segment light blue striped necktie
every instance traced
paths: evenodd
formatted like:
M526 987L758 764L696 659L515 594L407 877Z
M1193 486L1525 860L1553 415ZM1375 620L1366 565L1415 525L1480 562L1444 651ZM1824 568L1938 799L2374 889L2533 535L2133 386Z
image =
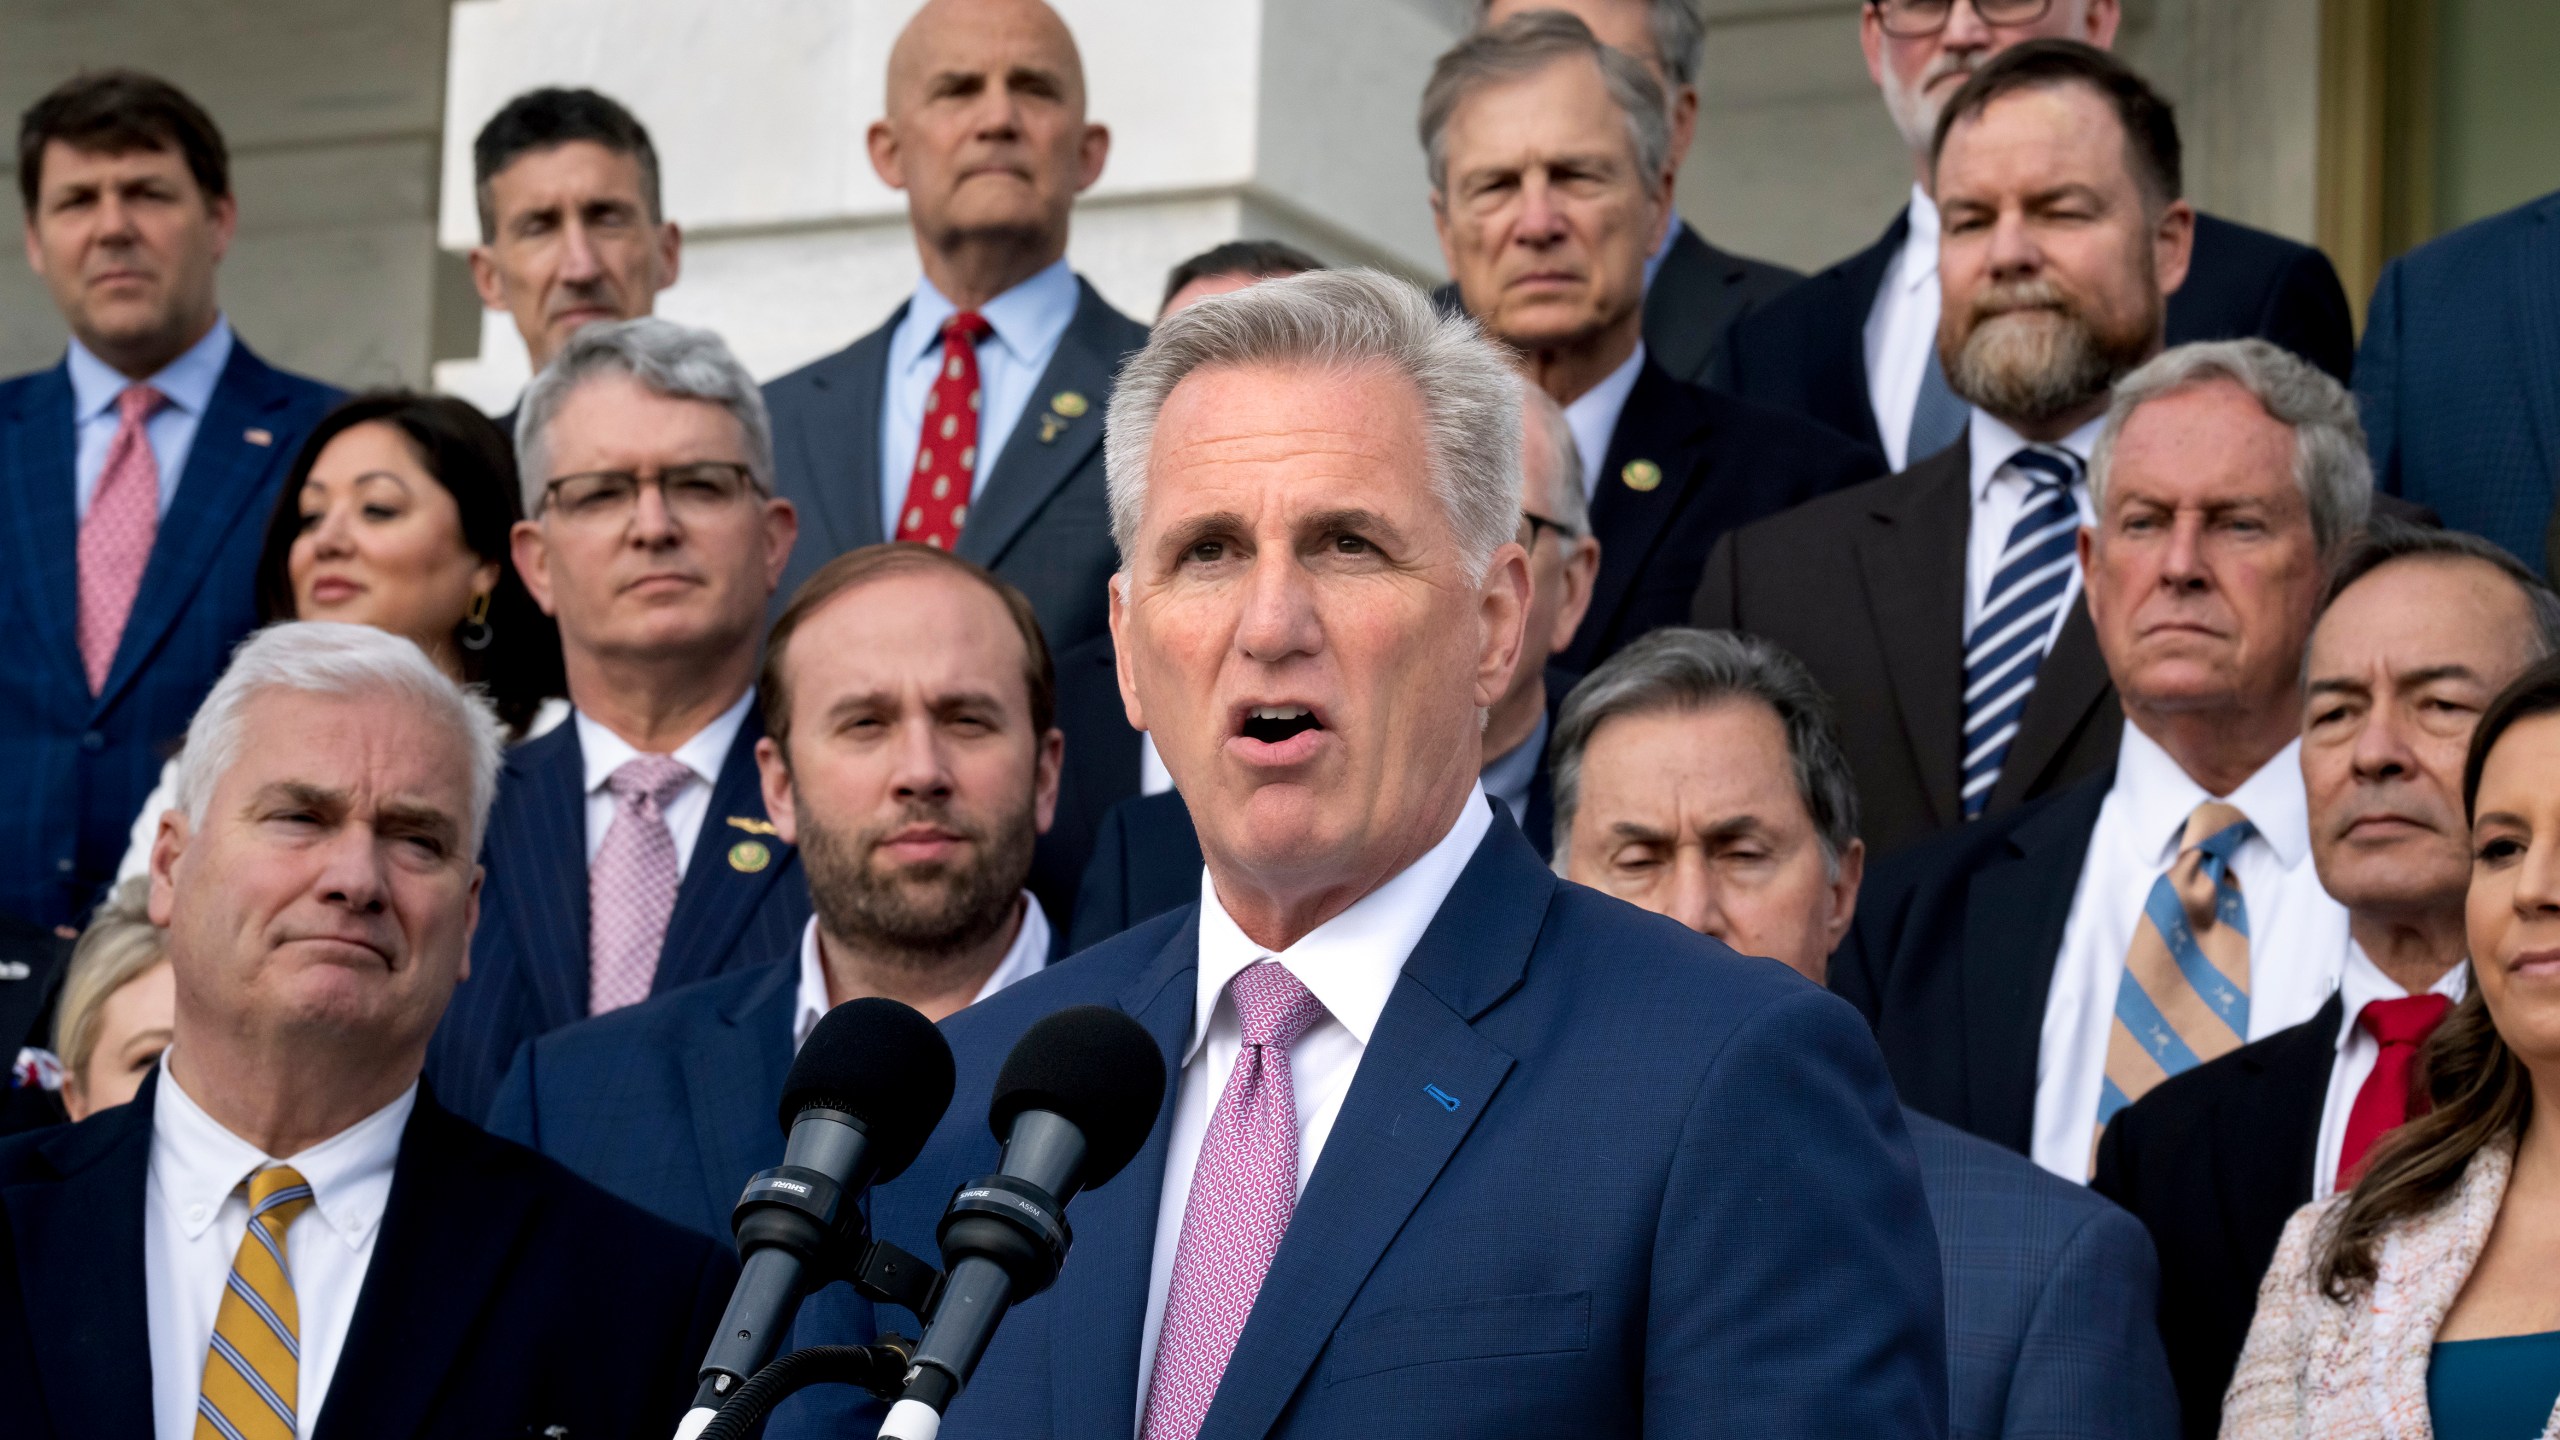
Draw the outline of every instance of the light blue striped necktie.
M2083 462L2073 453L2055 446L2032 445L2018 451L2001 468L2031 486L2030 499L2011 528L1966 645L1961 796L1963 817L1970 821L1984 812L2024 713L2058 613L2068 593L2074 565L2079 513L2073 490L2083 479Z

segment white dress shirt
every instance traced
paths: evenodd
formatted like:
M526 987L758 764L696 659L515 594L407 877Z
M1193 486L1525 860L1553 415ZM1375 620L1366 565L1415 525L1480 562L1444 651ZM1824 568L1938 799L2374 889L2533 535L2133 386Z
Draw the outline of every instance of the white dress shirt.
M2356 1022L2368 1002L2405 997L2409 993L2381 971L2359 946L2350 943L2340 985L2342 1013L2329 1086L2324 1101L2315 1156L2313 1201L2324 1200L2332 1196L2348 1120L2356 1100L2379 1058L2380 1044ZM2458 1004L2467 992L2468 966L2457 963L2428 990Z
M1568 426L1581 455L1586 502L1595 498L1612 439L1625 404L1645 360L1646 350L1640 340L1631 355L1615 370L1563 409Z
M192 1440L204 1366L233 1261L248 1228L247 1179L268 1164L290 1164L311 1187L315 1201L287 1228L286 1245L298 1317L297 1434L309 1438L322 1409L362 1287L392 1187L400 1142L419 1093L415 1082L393 1102L315 1147L278 1161L229 1131L191 1100L165 1064L157 1083L145 1208L145 1274L151 1398L156 1440Z
M683 878L709 809L711 793L756 694L752 685L737 701L670 754L694 776L662 806L662 815L675 844L678 879ZM617 768L642 753L584 712L573 712L583 761L586 802L586 858L591 867L620 804L606 785Z
M971 496L979 494L1048 367L1081 299L1075 274L1063 258L979 307L994 332L977 346L982 400ZM958 309L926 279L921 280L891 338L880 429L882 480L879 499L884 537L895 538L916 456L926 402L940 369L943 325Z
M1138 1414L1143 1413L1193 1177L1212 1113L1242 1049L1240 1021L1227 987L1239 972L1266 958L1277 960L1314 994L1328 1012L1288 1048L1299 1127L1297 1188L1302 1194L1338 1116L1370 1037L1408 957L1491 827L1492 811L1480 785L1473 788L1449 832L1410 866L1276 955L1247 938L1226 911L1204 866L1201 888L1195 1018L1180 1074L1159 1207L1137 1377Z
M1020 892L1024 907L1016 938L970 1003L983 1001L1006 987L1042 969L1047 964L1053 931L1037 898L1027 891ZM795 1052L804 1043L812 1029L832 1007L820 947L817 920L813 917L806 925L800 950L799 979L792 1034Z
M1915 183L1908 208L1908 236L1883 277L1865 325L1863 339L1871 406L1890 467L1898 472L1908 464L1907 439L1930 353L1934 347L1942 310L1942 294L1939 282L1940 214L1932 198Z
M1153 795L1163 793L1174 788L1173 781L1150 732L1141 731L1140 736L1140 795Z
M190 455L194 438L234 346L234 334L225 317L218 316L214 326L190 348L146 381L168 400L145 421L144 432L157 469L160 513L166 515ZM134 381L91 352L75 337L69 341L66 367L72 391L75 432L75 515L84 519L121 419L117 399Z
M1982 611L2012 529L2032 498L2035 485L2007 468L2009 460L2030 443L2004 423L1976 407L1969 417L1968 439L1971 482L1964 609L1964 635L1970 636ZM2104 420L2095 418L2057 443L2087 464ZM2046 648L2070 615L2083 580L2076 560L2069 571L2063 601L2054 614ZM2095 522L2086 480L2071 489L2083 525Z
M2322 887L2312 861L2298 741L2287 746L2228 796L2213 797L2134 724L2125 724L2113 784L2103 803L2077 882L2050 984L2039 1044L2032 1158L2047 1170L2078 1183L2088 1179L2109 1034L2125 960L2148 893L2173 860L2188 817L2197 806L2217 797L2241 809L2254 831L2231 857L2247 913L2250 938L2249 1034L2253 1041L2310 1019L2337 986L2349 947L2347 913Z

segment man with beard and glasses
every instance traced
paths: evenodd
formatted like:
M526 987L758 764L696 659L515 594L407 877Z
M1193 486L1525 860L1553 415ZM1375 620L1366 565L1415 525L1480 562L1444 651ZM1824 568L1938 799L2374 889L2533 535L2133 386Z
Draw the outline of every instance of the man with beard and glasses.
M783 1137L772 1121L796 1049L830 1007L863 996L887 996L939 1020L1042 968L1054 953L1054 930L1025 886L1034 843L1055 809L1063 739L1054 725L1054 668L1027 599L973 562L922 545L887 544L850 552L821 567L793 597L770 634L760 687L766 730L756 752L776 839L797 846L816 913L786 961L720 976L537 1039L520 1051L488 1121L493 1131L541 1150L607 1190L671 1220L726 1239L735 1198L748 1175L780 1161ZM839 1286L807 1304L791 1343L863 1343L871 1334L867 1310ZM845 1434L861 1398L843 1387L820 1387L785 1407L769 1434Z
M2069 41L2037 41L2002 52L1951 98L1937 132L1936 188L1948 220L1940 270L1945 302L1937 346L1949 384L1975 406L1959 442L1909 468L1729 534L1709 558L1694 610L1698 626L1763 634L1793 652L1841 704L1842 740L1857 778L1869 845L1881 856L1939 829L2013 807L2106 766L2121 727L2073 564L2074 533L2092 518L2085 473L2114 382L2163 348L2165 297L2185 279L2196 217L2180 194L2180 143L2170 109L2138 76L2102 51Z

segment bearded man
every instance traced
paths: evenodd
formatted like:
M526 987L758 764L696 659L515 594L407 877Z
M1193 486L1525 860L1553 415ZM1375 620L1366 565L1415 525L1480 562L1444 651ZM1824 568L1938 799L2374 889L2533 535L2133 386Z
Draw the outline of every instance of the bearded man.
M1948 102L1935 136L1935 188L1943 218L1938 356L1950 386L1974 407L1963 439L1906 470L1734 532L1709 557L1694 612L1699 627L1761 633L1799 657L1840 705L1842 732L1874 851L1887 854L1925 835L2057 790L2113 761L2122 723L2081 594L2074 535L2091 517L2086 470L2114 382L2162 350L2167 298L2186 278L2196 216L2181 194L2181 146L2170 108L2139 76L2102 50L2058 39L2015 45L1988 63Z

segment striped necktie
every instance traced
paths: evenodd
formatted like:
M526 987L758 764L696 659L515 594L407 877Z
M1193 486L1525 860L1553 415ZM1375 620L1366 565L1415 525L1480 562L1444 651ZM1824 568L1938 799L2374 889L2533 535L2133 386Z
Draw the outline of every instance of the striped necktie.
M2118 987L2096 1120L2099 1131L2120 1111L2165 1079L2233 1050L2246 1040L2249 1027L2250 943L2248 913L2231 858L2255 830L2239 808L2210 800L2194 809L2183 828L2178 856L2149 889Z
M295 1440L298 1393L298 1312L287 1249L287 1233L294 1219L314 1203L313 1192L298 1172L278 1164L259 1169L247 1182L251 1215L219 1305L200 1390L193 1440Z
M2011 529L1966 645L1961 795L1963 819L1975 819L1985 811L2022 718L2074 570L2079 513L2072 489L2083 480L2083 461L2067 450L2039 445L2022 448L2002 466L2002 472L2025 480L2032 493Z

